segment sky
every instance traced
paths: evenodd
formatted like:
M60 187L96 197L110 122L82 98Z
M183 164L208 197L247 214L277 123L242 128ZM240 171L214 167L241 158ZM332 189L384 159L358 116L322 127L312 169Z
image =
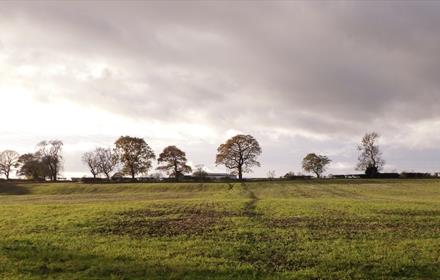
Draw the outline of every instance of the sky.
M229 1L141 1L137 2L71 1L5 1L0 7L0 150L12 149L22 153L34 151L37 143L43 140L58 139L64 142L64 177L88 175L87 169L81 161L81 154L97 147L110 147L120 135L143 137L158 155L167 145L176 145L186 152L190 165L204 164L209 171L224 172L225 168L214 164L217 147L236 133L251 134L260 142L263 152L259 158L261 166L246 176L265 177L269 170L275 170L277 177L289 171L301 172L301 160L309 152L327 155L333 160L327 174L354 173L358 154L356 147L365 132L376 131L381 135L380 144L386 164L384 171L440 171L440 36L440 2L406 1L322 1Z

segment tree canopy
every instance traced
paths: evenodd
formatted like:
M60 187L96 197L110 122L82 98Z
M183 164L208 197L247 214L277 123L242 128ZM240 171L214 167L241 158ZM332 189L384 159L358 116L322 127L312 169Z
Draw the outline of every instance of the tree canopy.
M324 173L328 164L330 164L331 160L326 156L322 155L318 155L314 153L310 153L303 159L302 164L304 171L308 172L312 172L319 178L321 178L322 173Z
M157 168L158 170L165 171L169 176L175 178L177 181L180 176L192 172L191 167L187 165L187 161L185 152L184 152L175 146L167 146L160 155L158 161L159 166Z
M129 175L134 179L138 174L143 174L148 172L152 165L151 159L155 159L155 155L153 151L143 138L132 137L128 136L121 136L115 143L115 150L120 160L123 165L122 173Z
M50 177L50 172L48 169L47 165L44 164L41 159L37 154L28 153L20 156L17 163L18 170L17 171L17 175L26 177L28 179L39 180L43 180L47 177Z
M216 165L225 165L229 169L233 170L233 174L238 174L240 180L242 180L242 173L252 172L252 167L256 166L260 166L260 164L257 160L257 157L262 153L262 149L257 141L253 136L249 135L243 135L239 134L227 140L226 143L220 145L217 150Z
M46 165L47 169L49 172L49 176L52 181L56 181L59 174L62 168L62 152L63 142L59 140L51 140L49 141L43 141L38 144L37 147L38 150L36 154L41 160L44 165Z

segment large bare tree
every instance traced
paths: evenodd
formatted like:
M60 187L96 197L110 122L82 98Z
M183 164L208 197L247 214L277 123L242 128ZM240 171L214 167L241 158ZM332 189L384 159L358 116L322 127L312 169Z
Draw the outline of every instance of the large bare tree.
M314 153L310 153L303 159L302 164L304 171L308 172L312 172L318 177L316 178L321 178L322 173L324 173L328 164L330 164L331 160L326 156L322 155L317 155Z
M178 180L180 176L184 175L184 174L192 172L191 167L187 165L187 160L185 152L184 152L175 146L167 146L160 155L158 161L159 166L157 168L158 170L165 171L169 176L174 178Z
M229 169L233 170L234 174L238 174L240 180L242 180L243 173L250 172L253 166L260 166L260 163L256 160L258 156L262 153L262 149L257 141L253 136L249 135L236 135L228 140L223 144L220 145L217 150L216 165L225 165Z
M40 142L37 146L38 152L37 150L37 154L41 159L42 161L47 167L50 172L50 178L52 181L56 181L59 174L62 168L62 152L63 142L59 140L51 140L49 141L44 141Z
M116 146L115 150L123 166L122 172L131 176L133 180L137 174L146 174L152 165L151 159L155 159L155 155L153 151L143 138L139 138L127 136L121 136L115 143Z
M118 157L117 155L112 149L108 148L102 148L100 147L95 150L95 154L97 162L97 168L100 173L102 172L110 182L111 179L111 174L117 169L118 163Z
M97 153L96 150L95 151L87 152L83 154L82 159L83 163L85 163L88 167L94 179L95 178L101 173L100 168L99 162L99 158Z
M360 153L358 160L357 170L361 170L365 172L367 176L372 177L376 176L383 167L385 162L382 158L382 154L377 143L379 137L379 133L373 132L365 134L361 141L361 143L357 148Z
M6 150L0 153L0 174L4 174L7 180L9 180L10 176L10 174L13 168L17 167L18 160L20 155L16 152L11 150Z

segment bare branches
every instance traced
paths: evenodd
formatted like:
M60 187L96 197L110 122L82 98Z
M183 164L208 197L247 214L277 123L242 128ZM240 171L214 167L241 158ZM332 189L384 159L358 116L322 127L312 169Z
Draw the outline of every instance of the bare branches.
M99 147L93 151L84 153L82 158L83 162L87 165L94 178L96 178L99 174L103 174L110 182L111 176L114 171L116 171L118 164L118 157L112 149Z
M101 173L99 163L99 159L97 154L96 151L92 151L94 152L88 152L84 153L82 157L82 161L87 165L94 178L100 173Z
M9 180L12 169L17 166L19 155L17 152L11 150L7 150L0 153L0 174L4 174L7 180Z
M114 151L112 149L108 148L96 148L95 153L97 161L97 165L99 172L104 174L109 181L111 178L111 173L115 171L118 165L118 157Z
M375 132L371 133L367 133L362 139L361 144L357 148L360 153L358 160L357 170L364 170L368 176L372 177L376 176L378 172L382 169L386 162L382 158L382 154L377 143L378 137L379 139L379 134Z
M62 158L61 151L62 153L63 142L58 140L52 140L50 141L44 141L40 142L37 146L37 156L41 158L42 162L46 165L50 173L49 176L52 181L56 181L60 171L62 167Z

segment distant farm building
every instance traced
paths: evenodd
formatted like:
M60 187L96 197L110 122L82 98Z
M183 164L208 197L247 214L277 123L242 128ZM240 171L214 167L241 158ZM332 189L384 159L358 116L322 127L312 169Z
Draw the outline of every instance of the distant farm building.
M209 179L237 179L237 176L232 174L224 173L207 173L205 177Z

